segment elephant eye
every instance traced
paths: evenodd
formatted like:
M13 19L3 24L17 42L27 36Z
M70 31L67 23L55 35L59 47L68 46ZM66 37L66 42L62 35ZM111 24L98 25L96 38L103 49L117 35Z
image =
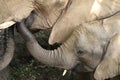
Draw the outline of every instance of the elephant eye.
M78 52L77 50L77 54L83 54L85 52L83 50L79 50Z

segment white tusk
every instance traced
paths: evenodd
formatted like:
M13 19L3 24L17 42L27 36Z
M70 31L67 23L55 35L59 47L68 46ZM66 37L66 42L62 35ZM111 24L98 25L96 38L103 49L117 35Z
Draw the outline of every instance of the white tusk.
M62 75L63 76L65 76L66 72L67 74L67 69L66 71L65 69Z
M0 30L3 29L7 28L15 24L17 22L13 21L9 21L5 22L1 24L0 25Z

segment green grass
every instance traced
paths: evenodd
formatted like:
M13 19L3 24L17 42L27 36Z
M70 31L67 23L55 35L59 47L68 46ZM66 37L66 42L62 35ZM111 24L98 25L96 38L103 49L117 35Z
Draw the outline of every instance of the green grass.
M42 64L37 61L33 59L28 60L28 62L24 59L16 59L16 61L15 59L13 63L12 61L11 68L11 73L10 80L76 80L74 79L70 79L71 77L66 75L64 78L62 75L63 69L54 68L49 66L47 66L43 64Z
M40 74L35 71L35 66L32 64L34 64L34 60L31 60L30 63L23 64L19 63L18 62L17 66L12 67L11 72L12 70L11 75L11 80L36 80L36 76Z

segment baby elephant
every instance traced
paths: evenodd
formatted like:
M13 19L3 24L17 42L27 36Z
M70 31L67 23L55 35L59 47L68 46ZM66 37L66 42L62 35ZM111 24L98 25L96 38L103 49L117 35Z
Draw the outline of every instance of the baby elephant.
M119 65L120 59L119 61L120 52L119 48L120 44L120 22L119 24L120 17L120 13L117 13L117 14L113 16L106 19L89 22L84 23L77 26L71 35L58 49L52 50L46 50L41 47L38 43L34 36L27 28L25 22L27 20L24 20L18 24L18 28L17 26L19 32L22 36L26 42L26 45L31 54L32 55L38 60L43 63L53 66L66 69L67 70L74 68L77 64L82 63L84 64L84 68L89 71L95 71L94 76L96 80L103 80L109 78L111 78L117 75L119 75Z

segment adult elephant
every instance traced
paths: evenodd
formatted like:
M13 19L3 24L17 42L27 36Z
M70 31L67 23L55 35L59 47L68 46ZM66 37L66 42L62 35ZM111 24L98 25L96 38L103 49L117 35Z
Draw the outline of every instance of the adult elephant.
M23 19L27 18L27 20L25 22L26 25L29 26L35 27L37 25L41 27L42 26L46 28L47 26L49 27L53 27L50 37L49 42L51 44L53 44L57 42L59 43L63 43L62 47L57 50L56 50L51 52L52 55L57 55L61 56L66 57L55 62L59 62L54 64L52 65L54 65L68 69L72 68L75 64L77 64L76 60L78 57L74 54L72 53L77 53L78 50L75 50L78 48L73 48L73 46L77 43L73 44L75 43L70 43L75 41L73 40L77 38L74 38L70 37L75 28L81 24L83 24L89 22L93 22L97 20L103 20L116 14L119 13L120 9L120 4L119 6L120 1L118 0L105 0L107 1L99 0L76 0L21 0L0 0L0 23L1 23L0 26L1 29L8 27L14 24L16 24L16 22L22 22ZM51 65L52 63L46 62L46 61L44 57L46 56L44 55L43 59L36 55L37 59L40 59L47 63ZM95 61L95 65L92 66L95 67L97 63L98 64L100 60L99 59ZM72 47L67 49L66 47L64 51L61 49L68 46L72 46ZM56 56L52 58L63 58L61 57ZM50 57L46 59L53 61L55 59L49 59ZM37 44L36 40L33 39L31 40L34 40L36 45ZM63 52L62 56L61 54L59 51L61 51ZM61 32L64 32L64 37L63 35ZM32 23L33 21L33 25L28 23ZM36 47L32 47L36 49L38 48ZM29 44L29 40L27 38L28 42ZM103 54L100 54L100 58L101 56ZM63 62L61 66L61 64L62 60ZM60 53L57 54L57 51ZM50 51L46 51L46 53L48 52ZM30 46L31 47L32 43ZM98 49L99 50L100 46Z
M105 1L101 0L88 0L90 1L82 0L54 0L50 1L48 0L44 0L42 3L40 0L36 0L35 5L35 10L34 8L35 13L34 13L30 16L34 16L34 22L33 23L30 28L33 29L44 29L53 27L50 36L49 40L49 44L60 43L61 43L67 40L67 39L71 34L75 27L82 23L106 18L111 16L119 12L120 11L119 0L109 0ZM29 17L31 18L30 21L33 17ZM65 33L60 33L63 32ZM29 20L28 21L29 23Z
M117 75L119 75L120 72L119 67L120 59L119 61L120 52L119 48L120 44L120 13L115 14L115 15L108 18L90 22L82 23L84 24L79 24L73 32L71 36L57 49L53 50L46 50L41 47L33 35L26 27L26 20L24 20L20 23L19 23L17 27L20 33L26 42L26 45L31 54L32 55L38 60L43 63L53 66L66 69L68 70L74 68L77 64L82 63L84 64L84 68L85 68L88 70L95 71L94 76L96 80L103 80L109 78L111 78Z
M67 40L67 39L71 34L75 27L82 23L106 18L111 16L119 12L120 10L120 4L119 6L120 1L118 0L105 0L107 1L99 0L61 0L21 0L0 0L0 23L1 23L0 27L3 28L9 27L17 22L21 22L21 20L28 17L29 16L27 23L31 23L31 21L34 21L33 24L30 24L31 27L29 28L34 29L44 29L53 27L49 40L49 44L53 44L57 42L57 43L61 43ZM64 34L62 33L60 32L64 32Z

